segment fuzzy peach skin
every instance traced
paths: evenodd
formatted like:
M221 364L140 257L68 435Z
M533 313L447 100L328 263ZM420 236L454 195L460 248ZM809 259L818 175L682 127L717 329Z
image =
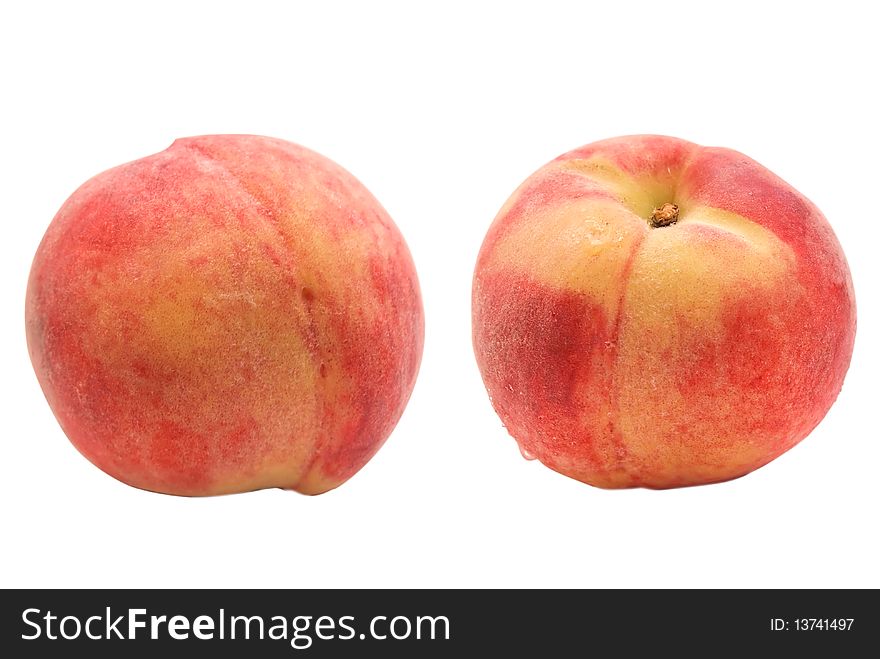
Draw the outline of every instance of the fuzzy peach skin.
M819 423L838 395L851 358L856 324L853 287L845 258L828 222L814 205L767 169L740 153L660 136L629 136L598 142L565 154L534 173L511 197L492 224L478 257L473 286L473 340L477 361L494 407L523 452L562 474L604 488L636 487L667 488L716 482L739 477L765 464L797 444Z
M254 136L218 135L181 139L161 153L111 169L86 182L63 204L38 248L29 279L26 303L27 340L33 365L48 402L69 439L94 464L125 483L148 490L179 495L210 495L279 487L309 494L322 493L346 481L374 455L397 423L413 388L422 352L424 325L417 275L403 238L382 206L352 175L321 155L282 140Z

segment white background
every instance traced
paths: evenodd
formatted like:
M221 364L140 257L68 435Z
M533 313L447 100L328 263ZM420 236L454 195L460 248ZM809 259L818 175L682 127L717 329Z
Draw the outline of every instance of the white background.
M878 276L880 231L877 78L880 51L869 3L836 2L824 9L801 3L503 3L221 3L4 3L0 15L0 172L2 332L2 476L0 480L0 586L470 587L880 586L878 531ZM289 139L321 152L353 172L384 204L406 237L419 271L426 309L426 348L416 392L395 432L373 461L339 490L312 499L278 490L208 499L186 499L147 493L123 485L91 466L66 440L42 396L26 352L22 306L30 260L56 209L79 184L106 168L162 150L177 137L207 133L257 133ZM522 458L489 405L470 346L470 281L480 243L499 206L527 175L557 154L598 139L645 131L741 150L779 174L824 209L849 258L858 299L859 326L853 363L840 398L818 429L790 453L743 479L725 484L670 491L603 491L578 483Z

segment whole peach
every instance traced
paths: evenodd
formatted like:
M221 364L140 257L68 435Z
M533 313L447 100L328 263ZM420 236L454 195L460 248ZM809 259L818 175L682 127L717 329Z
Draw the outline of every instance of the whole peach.
M278 486L313 495L334 488L356 473L376 452L397 423L413 388L423 346L423 314L415 269L404 240L384 209L352 175L319 154L282 140L246 135L218 135L180 139L163 152L108 170L82 185L59 210L37 251L29 279L26 304L27 339L34 368L50 406L70 440L92 462L111 475L138 488L180 495L211 495Z
M846 260L828 223L814 205L771 172L742 154L662 136L630 136L598 142L563 155L534 173L511 197L492 224L477 260L473 290L473 340L477 360L493 406L523 452L559 472L595 486L668 488L722 481L743 475L771 461L803 439L824 416L839 393L851 357L856 324L853 288Z

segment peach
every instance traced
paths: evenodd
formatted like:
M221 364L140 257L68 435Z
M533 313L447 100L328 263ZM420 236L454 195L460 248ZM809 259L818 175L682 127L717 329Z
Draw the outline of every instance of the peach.
M397 423L413 388L423 348L423 313L415 268L402 236L380 204L352 175L321 155L282 140L253 136L218 135L180 139L163 152L108 170L82 185L61 207L37 250L29 279L26 303L26 331L31 358L42 389L62 428L77 449L105 472L137 488L179 495L210 495L279 487L310 494L322 493L346 481L374 455Z
M660 136L630 136L593 143L557 158L527 179L506 203L489 229L478 258L473 282L473 341L477 361L493 406L524 453L561 473L594 486L667 488L718 482L748 474L794 446L820 422L838 395L851 358L856 324L854 292L845 257L827 221L814 205L767 169L740 153Z

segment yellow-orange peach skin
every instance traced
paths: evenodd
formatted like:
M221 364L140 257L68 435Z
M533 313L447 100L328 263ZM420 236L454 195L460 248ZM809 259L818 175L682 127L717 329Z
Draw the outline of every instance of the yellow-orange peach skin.
M665 488L717 482L739 477L773 460L803 439L822 419L838 395L851 358L856 325L853 287L845 257L827 221L812 203L767 169L740 153L660 136L630 136L598 142L565 154L540 169L519 187L492 223L477 260L473 287L473 339L476 357L493 406L523 451L564 475L604 488L636 487Z
M69 439L93 463L116 478L139 488L180 495L212 495L277 486L315 495L337 486L353 475L373 456L397 423L411 393L421 357L424 326L418 282L408 248L385 210L351 174L319 154L285 141L263 137L221 135L182 139L161 153L103 172L80 187L59 210L36 253L27 290L26 329L31 358L47 400Z

